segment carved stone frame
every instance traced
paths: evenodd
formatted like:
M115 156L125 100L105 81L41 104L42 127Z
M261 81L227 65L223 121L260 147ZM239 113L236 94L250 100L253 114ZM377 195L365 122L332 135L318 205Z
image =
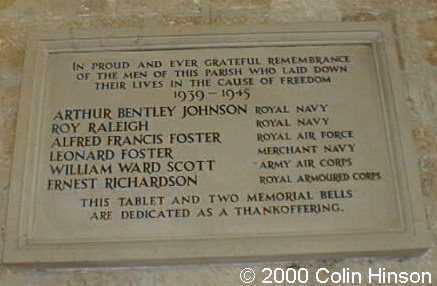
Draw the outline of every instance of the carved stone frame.
M284 27L236 27L215 29L199 28L189 31L180 30L151 32L139 31L116 31L76 33L64 33L60 35L36 36L30 39L26 56L17 129L9 202L5 245L3 259L5 263L58 263L55 265L89 265L164 264L173 263L276 259L284 259L293 256L403 254L426 249L430 244L428 229L420 196L415 148L412 142L402 90L396 47L391 30L388 25L375 23L357 24L302 24ZM34 183L36 179L35 165L38 156L40 131L45 102L44 89L48 58L53 53L96 51L117 51L183 49L214 47L246 47L308 45L327 45L331 44L365 44L371 46L379 79L380 103L385 115L385 123L392 168L397 178L396 182L403 225L400 229L372 232L313 235L291 235L263 237L229 238L179 239L164 241L120 241L110 242L82 241L77 243L48 241L35 241L32 237L32 205L35 200Z

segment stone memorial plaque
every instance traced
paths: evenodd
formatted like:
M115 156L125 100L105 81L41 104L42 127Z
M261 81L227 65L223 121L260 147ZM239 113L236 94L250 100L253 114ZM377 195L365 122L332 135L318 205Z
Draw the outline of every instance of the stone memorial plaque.
M287 28L229 29L217 31L94 34L38 37L31 41L27 51L25 73L22 91L9 205L4 260L10 263L73 263L82 264L158 263L277 258L310 255L355 255L419 251L428 246L427 226L420 200L415 157L401 91L395 47L390 30L378 24L311 25Z

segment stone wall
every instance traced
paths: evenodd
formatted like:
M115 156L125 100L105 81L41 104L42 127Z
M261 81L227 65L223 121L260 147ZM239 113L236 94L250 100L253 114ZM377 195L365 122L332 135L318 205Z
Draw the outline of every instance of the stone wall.
M297 22L309 22L376 21L381 20L390 22L395 30L407 103L414 128L414 136L418 154L422 189L430 226L437 243L437 0L218 0L0 0L0 215L1 237L4 238L4 222L14 141L18 102L26 38L30 31L43 31L51 29L73 30L84 29L134 28L163 26L198 26L269 24L291 25ZM260 270L265 266L301 266L316 268L322 265L332 270L349 267L356 271L365 271L369 265L385 267L394 271L432 271L437 286L437 247L433 247L428 253L410 258L359 258L278 262L266 262L254 264L229 264L103 269L71 269L53 270L13 268L0 265L0 286L23 285L112 285L116 286L127 285L240 285L238 275L243 265L251 265Z

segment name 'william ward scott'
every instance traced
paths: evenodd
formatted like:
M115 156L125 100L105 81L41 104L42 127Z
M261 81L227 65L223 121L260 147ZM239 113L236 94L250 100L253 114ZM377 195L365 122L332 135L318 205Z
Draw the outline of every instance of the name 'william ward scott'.
M182 117L180 118L184 119L188 117L203 116L216 116L237 115L243 115L247 114L247 109L248 109L246 104L242 105L230 104L218 104L216 105L195 105L183 106Z

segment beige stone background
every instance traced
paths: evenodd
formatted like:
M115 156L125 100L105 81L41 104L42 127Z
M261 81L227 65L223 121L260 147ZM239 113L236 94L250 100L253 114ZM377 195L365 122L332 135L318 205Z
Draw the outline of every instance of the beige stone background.
M1 229L0 250L4 235L4 221L9 182L20 86L26 38L31 29L42 31L50 29L74 30L85 29L133 28L167 26L210 26L236 24L279 24L290 25L297 22L308 22L327 21L331 22L384 20L392 24L396 34L397 45L406 92L405 97L413 124L421 178L421 184L430 226L437 243L437 0L222 0L0 0L0 225ZM56 270L13 268L0 265L0 286L27 285L62 286L91 285L178 285L182 286L241 285L238 276L242 266L252 266L259 271L265 266L306 267L313 269L323 266L333 270L349 267L355 271L365 272L369 266L386 267L393 271L432 271L434 283L437 286L437 247L433 247L430 251L422 255L408 258L354 258L236 264L190 265L156 267L81 269L60 269ZM253 285L263 285L259 281Z

